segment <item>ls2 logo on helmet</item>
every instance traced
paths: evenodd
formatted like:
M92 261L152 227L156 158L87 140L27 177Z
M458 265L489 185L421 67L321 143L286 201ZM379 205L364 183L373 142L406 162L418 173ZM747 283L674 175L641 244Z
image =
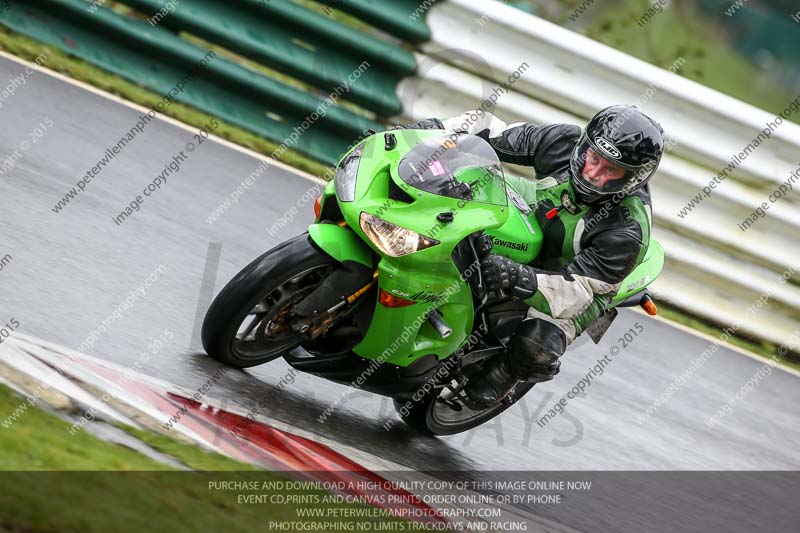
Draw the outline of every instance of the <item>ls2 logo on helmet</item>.
M621 154L617 147L607 139L603 137L597 137L595 140L595 144L607 155L615 159L619 159L621 156Z

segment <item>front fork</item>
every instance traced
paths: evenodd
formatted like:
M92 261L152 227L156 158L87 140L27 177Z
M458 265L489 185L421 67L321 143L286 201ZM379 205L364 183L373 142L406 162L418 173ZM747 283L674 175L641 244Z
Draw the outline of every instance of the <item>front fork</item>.
M376 270L373 275L373 279L350 294L343 294L339 291L332 292L324 289L325 285L320 287L305 298L293 308L294 317L290 324L290 328L296 333L305 337L306 342L312 340L325 333L337 323L355 310L355 305L359 298L368 291L377 283L378 271Z
M295 332L311 340L325 333L337 322L354 309L353 304L377 283L378 273L372 266L372 252L347 228L332 224L314 224L309 227L309 238L319 250L337 260L340 264L323 283L292 308L294 318L289 325Z

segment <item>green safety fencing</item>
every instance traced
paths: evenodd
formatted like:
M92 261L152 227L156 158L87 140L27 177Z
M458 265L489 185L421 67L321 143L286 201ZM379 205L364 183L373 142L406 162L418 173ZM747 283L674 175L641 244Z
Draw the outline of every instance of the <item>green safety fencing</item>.
M436 0L317 0L321 3L336 9L350 14L390 34L415 44L426 42L431 39L431 33L424 21L427 10L436 3Z
M240 0L236 2L218 2L210 0L182 0L178 2L131 0L120 1L138 12L128 15L87 0L10 0L0 14L0 24L44 43L54 45L71 54L154 91L208 113L327 164L335 164L342 152L367 129L381 129L381 123L339 104L336 94L379 117L395 116L401 109L395 90L399 80L413 73L416 67L412 53L402 47L340 23L286 0ZM184 32L299 80L311 87L305 90L290 85L219 54L209 56L209 50L183 38Z
M183 0L160 20L159 25L190 33L231 50L245 57L301 80L327 93L340 86L348 86L351 90L346 98L382 116L396 115L402 110L395 89L400 80L414 72L416 65L413 54L409 51L361 32L286 0L245 0L234 3L215 0ZM156 16L164 7L164 0L119 0L150 17ZM362 65L368 65L355 84L348 83L348 79Z

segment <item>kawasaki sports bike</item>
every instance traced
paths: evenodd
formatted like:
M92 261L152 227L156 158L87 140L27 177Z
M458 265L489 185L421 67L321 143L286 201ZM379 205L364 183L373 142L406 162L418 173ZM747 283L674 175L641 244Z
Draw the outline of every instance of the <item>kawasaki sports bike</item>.
M315 203L315 219L306 232L281 244L256 259L227 284L207 311L202 330L203 345L210 357L242 369L283 357L291 367L343 384L391 397L402 419L412 427L438 435L464 432L500 414L531 389L532 383L520 382L499 402L488 408L476 408L462 390L471 377L480 372L488 360L504 355L509 340L527 312L528 306L504 293L487 292L482 282L475 240L485 233L502 245L492 251L522 263L532 263L542 246L542 234L536 218L517 192L506 183L500 161L488 143L479 137L436 130L397 130L369 135L344 155L335 176ZM660 274L664 257L660 244L652 240L645 258L623 283L608 312L616 313L613 307L638 305L655 310L645 287Z

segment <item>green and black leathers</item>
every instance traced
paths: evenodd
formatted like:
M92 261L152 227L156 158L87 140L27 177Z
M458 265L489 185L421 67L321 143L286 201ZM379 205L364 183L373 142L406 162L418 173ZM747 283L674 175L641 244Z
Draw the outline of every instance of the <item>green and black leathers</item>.
M649 187L645 187L628 196L613 197L602 203L585 203L576 193L571 183L570 156L581 134L580 127L564 124L541 126L531 124L507 125L496 117L484 112L477 122L468 118L481 115L472 112L440 122L427 120L425 127L439 127L451 131L464 131L486 139L503 162L532 167L536 173L535 182L521 177L506 176L508 184L518 192L533 211L543 234L543 245L536 258L530 264L536 271L536 294L524 300L537 310L555 320L570 342L606 309L620 289L623 281L644 258L650 244L651 206Z

